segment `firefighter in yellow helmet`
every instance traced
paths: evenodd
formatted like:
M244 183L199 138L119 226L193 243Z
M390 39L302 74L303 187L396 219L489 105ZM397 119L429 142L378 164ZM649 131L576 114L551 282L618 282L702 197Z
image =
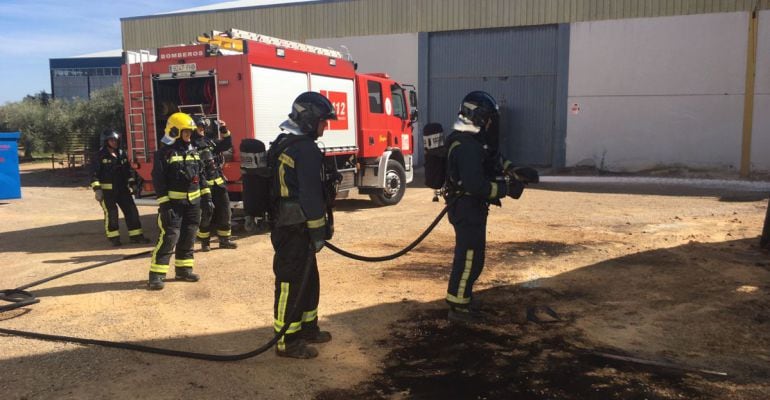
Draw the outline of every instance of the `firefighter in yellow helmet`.
M152 172L153 184L159 205L158 221L160 232L158 241L152 253L149 277L149 290L161 290L164 286L164 279L169 268L171 256L175 249L175 279L195 283L200 277L192 272L194 267L193 246L200 221L202 208L210 212L213 207L210 190L203 175L203 166L196 148L191 144L193 132L197 128L192 118L185 113L177 112L169 117L160 149L156 152Z

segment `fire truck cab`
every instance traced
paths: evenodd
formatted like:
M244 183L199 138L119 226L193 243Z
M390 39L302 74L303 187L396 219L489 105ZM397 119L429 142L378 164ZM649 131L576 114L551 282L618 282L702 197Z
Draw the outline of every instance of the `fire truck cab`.
M406 85L401 85L384 73L356 73L356 64L336 51L233 29L224 33L215 31L199 37L196 44L165 47L156 50L124 53L123 78L128 154L144 182L143 192L152 191L151 171L154 153L158 148L168 117L178 111L201 115L212 122L210 135L219 135L213 121L225 120L233 139L233 150L225 156L225 173L231 198L238 201L242 192L239 147L240 141L247 138L259 139L267 145L280 133L278 125L286 119L293 101L300 93L313 90L326 96L335 107L338 119L329 123L326 133L316 142L325 154L327 163L333 163L343 178L338 190L343 193L356 188L380 205L397 204L403 196L407 183L413 180L413 127L417 117L415 92Z

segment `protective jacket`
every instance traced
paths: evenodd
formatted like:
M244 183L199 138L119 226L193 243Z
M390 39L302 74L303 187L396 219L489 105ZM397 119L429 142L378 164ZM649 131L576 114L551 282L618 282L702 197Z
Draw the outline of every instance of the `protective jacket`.
M210 189L204 175L203 166L196 148L178 139L173 145L163 147L156 152L152 173L153 184L159 205L165 203L199 204L202 195L210 195Z
M91 187L95 190L99 189L106 190L127 190L129 185L133 185L135 182L132 174L131 167L125 152L121 149L115 150L114 156L107 146L103 146L99 151L92 163L92 168Z
M490 203L499 203L499 199L505 197L507 193L507 186L504 180L497 180L496 178L510 162L488 152L482 140L482 136L461 131L453 131L447 139L449 147L448 152L448 178L451 196L469 195Z
M195 147L200 151L209 150L213 156L213 163L209 165L204 165L204 173L209 187L218 186L225 187L226 181L223 171L223 167L225 162L223 153L232 149L232 138L228 132L222 139L215 140L205 136L200 138L195 141Z

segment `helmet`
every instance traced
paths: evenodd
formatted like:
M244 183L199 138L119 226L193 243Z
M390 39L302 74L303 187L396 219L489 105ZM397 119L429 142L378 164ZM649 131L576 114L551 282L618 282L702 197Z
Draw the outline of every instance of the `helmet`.
M302 132L311 135L315 135L320 122L328 120L336 120L337 118L334 107L326 97L316 92L306 92L299 95L292 104L292 110L288 117L299 126Z
M206 128L209 124L209 120L204 117L200 115L194 115L192 117L195 122L196 127L201 127Z
M466 119L475 126L480 128L484 127L491 118L498 115L499 109L497 103L493 97L487 93L482 91L474 91L467 94L463 100L458 114Z
M192 118L188 114L177 112L170 116L167 122L165 130L165 134L161 140L163 144L169 145L173 144L181 135L182 130L188 129L194 132L196 129L196 125Z
M118 132L111 130L107 130L103 131L100 138L102 145L105 145L109 139L114 139L117 141L121 140L120 139L120 135Z

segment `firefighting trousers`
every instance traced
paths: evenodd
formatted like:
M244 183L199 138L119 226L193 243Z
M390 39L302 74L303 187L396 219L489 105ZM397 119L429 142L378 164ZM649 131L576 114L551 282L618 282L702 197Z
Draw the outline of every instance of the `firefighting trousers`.
M201 219L200 204L188 204L176 203L166 210L159 209L158 224L160 232L158 241L152 253L150 272L166 274L168 270L172 253L175 253L175 268L190 268L194 267L193 247L197 230Z
M319 303L320 289L320 282L315 252L310 249L311 241L305 223L273 228L271 240L275 253L273 263L275 278L274 324L275 332L279 332L287 323L289 327L277 344L280 350L285 349L286 343L297 339L300 330L313 331L318 330L317 308ZM310 273L307 284L299 305L297 315L292 319L289 313L296 302L308 258L311 258Z
M454 227L456 238L454 256L448 287L446 301L453 307L468 307L471 301L473 285L480 275L484 266L486 238L486 227L488 212L488 205L485 201L469 196L463 196L456 200L448 212L450 222Z
M129 236L137 236L142 234L141 224L138 211L131 194L127 191L117 191L104 189L103 192L103 199L100 203L104 213L104 227L107 238L114 238L120 236L118 221L119 219L118 206L123 213L129 232Z
M216 234L220 237L231 237L231 212L229 196L226 188L218 185L211 187L212 200L214 204L213 214L209 215L203 215L197 236L201 239L206 239L211 237L212 229L216 229Z

